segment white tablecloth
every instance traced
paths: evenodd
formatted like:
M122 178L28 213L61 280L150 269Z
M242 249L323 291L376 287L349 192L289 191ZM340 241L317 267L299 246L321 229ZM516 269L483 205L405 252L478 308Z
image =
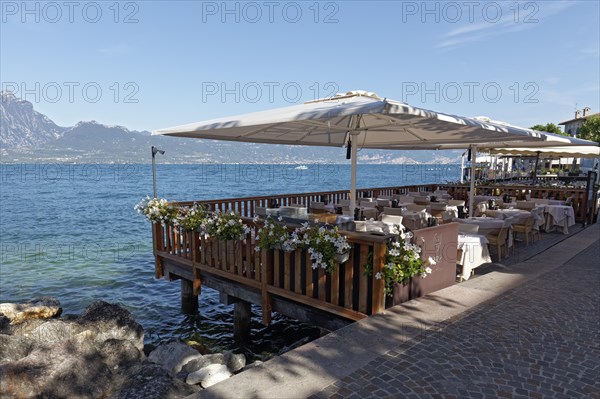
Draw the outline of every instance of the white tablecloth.
M516 209L500 209L498 210L487 210L486 215L494 218L501 219L506 219L510 217L514 217L514 223L521 223L522 220L527 218L533 214L529 211Z
M458 254L457 263L462 265L462 271L461 278L467 281L471 275L473 269L483 264L492 262L489 252L488 245L488 241L486 237L481 235L473 235L459 234L458 237L458 246L457 244Z
M480 217L473 217L466 219L453 219L453 221L461 223L471 224L475 224L479 226L479 234L486 236L491 234L496 235L501 229L505 223L513 224L513 220L509 217L504 220L494 218ZM512 248L513 240L512 227L509 227L508 238L508 246Z
M402 214L403 218L402 223L405 227L411 230L415 230L427 227L428 223L428 219L433 216L426 212L403 211Z
M456 206L446 205L446 210L442 212L442 219L446 220L449 219L458 218L458 207ZM427 212L431 213L431 205L428 205L426 209Z
M554 231L558 227L562 227L563 234L568 234L568 227L575 225L575 217L573 208L571 206L561 205L547 205L543 208L546 215L545 224L545 230L548 232Z

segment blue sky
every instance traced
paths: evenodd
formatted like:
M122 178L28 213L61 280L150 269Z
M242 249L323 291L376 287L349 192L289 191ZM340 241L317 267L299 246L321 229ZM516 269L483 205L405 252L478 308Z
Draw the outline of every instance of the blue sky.
M2 1L0 72L3 89L11 88L60 125L68 126L84 119L148 130L212 118L288 105L358 88L434 110L466 116L486 116L524 126L549 122L557 123L572 118L575 108L591 107L593 112L600 111L599 1L424 2L420 1L254 2L145 1L119 2L40 2Z

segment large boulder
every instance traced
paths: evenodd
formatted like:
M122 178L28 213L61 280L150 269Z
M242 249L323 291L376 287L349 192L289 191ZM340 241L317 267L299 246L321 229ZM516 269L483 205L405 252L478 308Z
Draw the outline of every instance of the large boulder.
M130 341L114 339L108 339L102 343L98 350L103 357L105 362L110 368L115 369L128 365L132 363L142 361L145 357L143 353L133 345Z
M77 319L77 323L84 328L94 332L94 341L101 343L109 339L116 339L130 341L138 350L143 351L144 343L143 344L144 334L142 326L136 322L128 310L118 305L109 303L102 301L95 301L85 309L84 313Z
M118 391L129 374L128 370L139 365L144 358L143 350L143 329L125 308L100 301L91 304L81 316L66 317L59 319L31 319L18 324L12 324L4 330L7 334L0 334L0 397L17 397L21 398L38 397L90 398L108 397Z
M123 389L111 398L116 399L172 399L185 397L197 392L197 388L191 386L173 377L170 373L166 372L160 365L147 362L145 362L132 368L128 378L123 384Z
M45 397L60 398L98 398L105 397L114 381L112 372L104 362L102 356L96 351L81 353L74 341L69 340L50 348L35 349L27 356L17 361L0 366L0 392L2 397L35 398Z
M196 356L188 361L182 368L182 372L183 371L187 373L192 373L212 364L226 365L226 359L224 353L216 353L212 354Z
M195 349L184 343L178 341L174 341L159 346L150 353L148 357L149 361L159 365L164 369L175 374L179 373L186 364L192 360L203 357L203 355L199 354Z
M203 388L207 388L217 383L229 378L233 375L229 370L226 365L220 364L212 364L192 373L188 374L186 381L187 384L192 385L200 384Z
M35 342L27 337L23 336L14 335L0 334L0 364L16 361L25 357L31 353L36 347Z
M9 319L11 324L17 324L30 319L45 319L58 316L63 312L59 302L56 298L50 297L40 297L24 303L0 303L0 312Z
M244 354L236 354L230 351L224 351L226 352L205 355L201 356L197 356L191 359L182 367L182 371L188 373L192 373L213 364L225 365L232 374L244 368L246 364L246 359Z

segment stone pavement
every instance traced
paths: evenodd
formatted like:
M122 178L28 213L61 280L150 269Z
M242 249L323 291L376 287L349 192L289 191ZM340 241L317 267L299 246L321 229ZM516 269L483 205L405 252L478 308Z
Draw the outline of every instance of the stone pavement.
M371 317L337 331L249 370L193 396L211 398L447 398L600 398L600 225L596 224L528 260L511 266L509 270L493 272L390 309L384 314Z

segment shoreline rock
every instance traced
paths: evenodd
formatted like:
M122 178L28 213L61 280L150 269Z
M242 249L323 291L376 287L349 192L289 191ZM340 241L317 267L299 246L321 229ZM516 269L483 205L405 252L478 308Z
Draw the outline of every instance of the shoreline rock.
M62 312L59 301L55 298L51 297L39 297L24 303L0 303L0 313L10 320L10 324L17 324L30 319L46 319L59 316Z
M62 312L59 301L54 298L38 298L22 304L0 304L0 309L8 309L9 315L0 313L0 397L36 398L42 397L97 398L109 397L121 399L132 398L156 399L185 397L243 371L246 365L246 356L228 351L221 353L201 353L194 347L177 340L156 346L148 345L144 348L144 330L127 309L102 301L95 301L80 315L67 315L59 317Z

